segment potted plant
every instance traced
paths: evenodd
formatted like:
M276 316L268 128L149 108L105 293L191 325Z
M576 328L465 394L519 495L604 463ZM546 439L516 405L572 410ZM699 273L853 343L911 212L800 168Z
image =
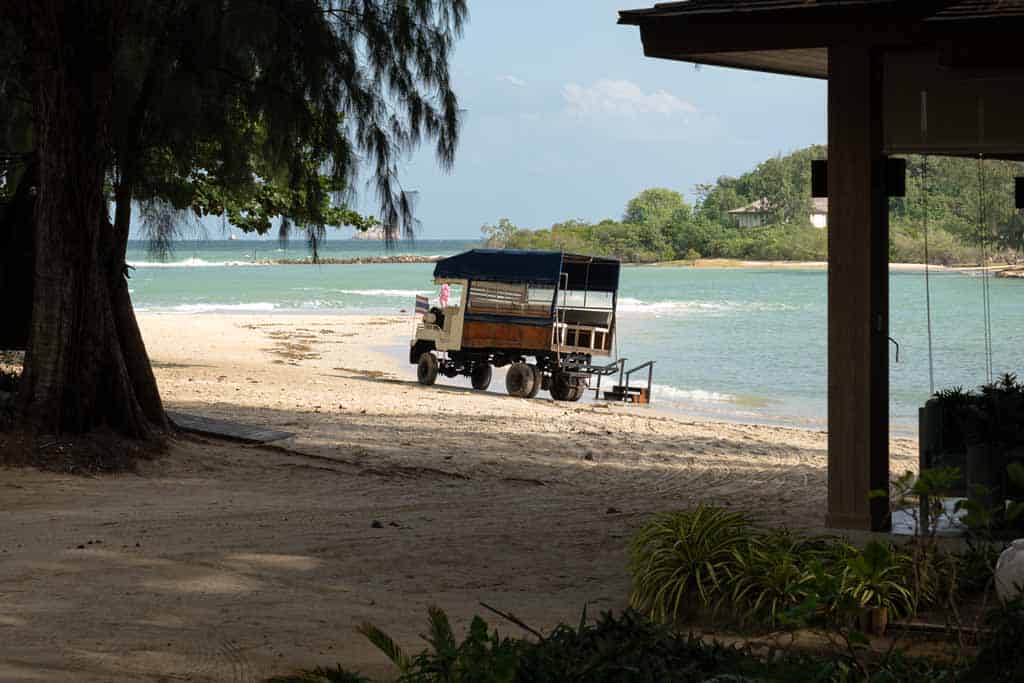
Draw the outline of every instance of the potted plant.
M859 618L861 631L873 635L883 635L888 625L890 616L902 614L909 611L912 600L911 592L902 584L905 575L899 555L889 547L873 540L866 545L863 551L850 557L846 562L843 575L843 592L849 595L860 608Z
M937 393L920 412L921 426L922 469L952 465L957 458L961 460L964 476L962 490L976 507L999 511L1007 493L1007 467L1011 462L1024 460L1024 387L1013 374L1006 374L997 381L981 386L978 391L968 392L959 387Z

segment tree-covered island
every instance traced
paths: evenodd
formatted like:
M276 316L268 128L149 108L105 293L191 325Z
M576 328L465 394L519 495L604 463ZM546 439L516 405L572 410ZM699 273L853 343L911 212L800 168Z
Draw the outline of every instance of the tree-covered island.
M578 251L639 263L706 258L757 260L821 261L827 259L827 227L820 227L827 219L827 202L811 200L810 161L827 157L825 146L813 146L767 160L738 178L724 176L711 183L696 185L691 204L681 192L663 188L646 189L629 201L620 220L608 219L595 223L570 219L539 230L519 228L506 218L481 228L489 247ZM894 262L924 263L926 223L930 262L945 265L981 263L985 251L1002 260L1013 260L1024 247L1024 220L1014 208L1013 178L1022 174L1020 162L912 156L907 159L907 195L891 201L890 259Z

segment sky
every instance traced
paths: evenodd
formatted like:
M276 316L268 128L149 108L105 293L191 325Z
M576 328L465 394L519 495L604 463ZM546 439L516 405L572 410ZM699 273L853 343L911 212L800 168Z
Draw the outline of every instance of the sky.
M451 63L455 88L465 114L454 170L445 174L436 163L429 143L401 168L402 187L418 192L419 239L477 239L482 225L507 218L520 227L543 228L568 219L595 221L620 218L629 199L650 186L679 190L692 204L694 186L727 175L739 175L769 157L827 141L825 82L644 58L638 28L617 25L618 10L649 6L655 0L470 0L470 19ZM366 214L377 214L372 191L360 186L354 207ZM220 221L207 221L210 234L225 232ZM330 233L345 238L351 229Z
M421 239L477 238L482 225L505 217L520 227L541 228L571 218L594 221L620 217L628 200L649 186L677 189L691 203L695 184L743 173L768 157L826 141L826 85L823 81L754 73L643 57L639 28L617 25L617 10L653 5L653 0L525 0L470 0L470 21L455 53L452 66L455 87L466 116L453 172L442 173L426 146L403 167L402 185L419 193L417 209ZM372 197L367 192L358 208L373 214Z

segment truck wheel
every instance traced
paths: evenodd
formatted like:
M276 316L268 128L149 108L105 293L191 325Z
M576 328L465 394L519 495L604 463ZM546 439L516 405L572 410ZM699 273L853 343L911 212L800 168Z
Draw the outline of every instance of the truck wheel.
M417 369L417 378L419 382L424 385L433 385L436 381L438 373L438 362L436 357L433 353L425 352L419 358Z
M492 369L490 365L486 364L480 364L475 366L471 372L471 383L474 389L479 390L486 390L490 385L492 378Z
M510 367L506 376L506 388L509 395L525 398L529 396L533 389L535 377L534 372L530 366L525 363L517 362Z
M571 398L574 392L574 388L568 374L561 372L554 372L551 378L549 391L553 399L557 401L568 401L573 399Z
M574 389L568 400L575 402L580 400L583 396L587 390L587 386L581 382Z
M535 398L540 391L543 383L543 372L536 366L529 366L533 373L534 381L532 390L527 394L526 398Z

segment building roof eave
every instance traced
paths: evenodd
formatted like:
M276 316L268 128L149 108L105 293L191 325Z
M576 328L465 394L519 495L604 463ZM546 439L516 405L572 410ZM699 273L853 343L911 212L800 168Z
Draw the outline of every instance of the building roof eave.
M646 56L700 64L815 78L828 77L828 46L857 44L896 49L961 41L967 27L974 38L987 42L1003 40L1015 44L1020 31L1024 30L1024 0L833 0L825 3L814 0L690 0L686 2L663 3L647 9L621 11L619 24L639 26Z

